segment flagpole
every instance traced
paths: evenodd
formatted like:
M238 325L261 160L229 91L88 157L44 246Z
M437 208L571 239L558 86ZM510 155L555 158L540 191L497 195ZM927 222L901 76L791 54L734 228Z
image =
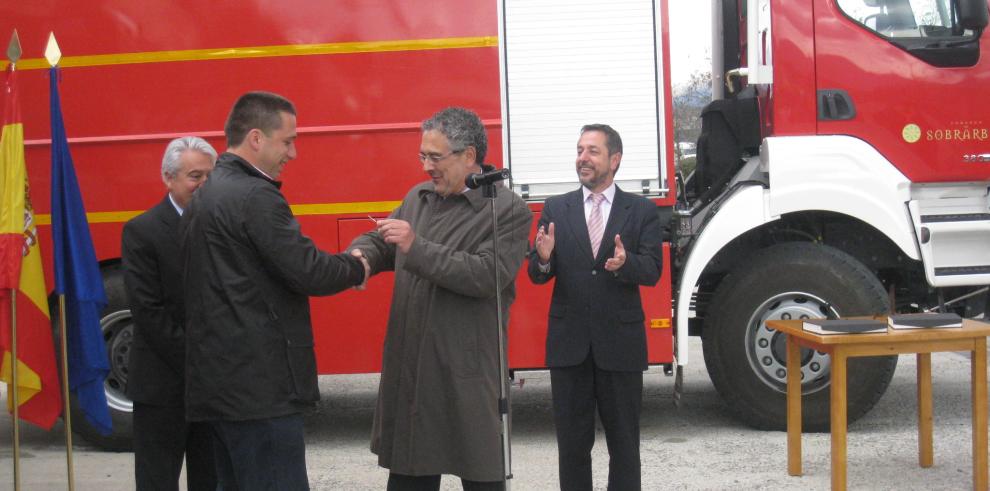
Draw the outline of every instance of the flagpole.
M11 382L8 386L8 396L12 402L13 428L13 465L14 491L20 491L19 430L18 364L17 343L17 322L16 303L17 287L11 287ZM14 29L6 54L10 62L11 74L16 68L16 63L20 59L21 51L17 30Z
M68 490L73 491L74 487L72 431L69 391L69 384L67 358L67 337L65 303L65 298L64 294L58 295L59 311L59 327L60 333L61 361L62 390L64 410L65 435L66 445L67 476Z
M65 426L67 475L68 491L74 491L73 453L71 412L70 407L67 347L67 327L65 301L65 295L61 292L58 296L59 310L59 319L61 368L63 408L63 418ZM45 52L45 57L52 68L56 68L61 56L60 50L55 39L54 33L51 31ZM56 76L56 70L51 70L51 76Z
M8 395L11 399L13 408L13 467L14 491L20 491L19 435L19 428L18 373L17 340L16 289L11 289L11 331L12 335L11 342L11 371L12 383L8 385Z

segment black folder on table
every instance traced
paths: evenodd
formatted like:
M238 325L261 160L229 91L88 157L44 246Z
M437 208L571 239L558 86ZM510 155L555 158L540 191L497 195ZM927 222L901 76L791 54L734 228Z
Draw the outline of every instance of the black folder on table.
M908 314L893 314L888 317L888 322L891 328L896 329L948 328L957 327L962 327L962 319L959 315L952 313L912 313Z

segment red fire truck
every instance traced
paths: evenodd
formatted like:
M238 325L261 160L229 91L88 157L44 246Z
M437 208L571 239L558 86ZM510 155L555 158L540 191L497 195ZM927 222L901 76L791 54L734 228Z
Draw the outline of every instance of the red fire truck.
M835 316L944 308L972 317L984 312L982 286L990 282L990 96L986 0L712 0L714 102L704 110L696 171L684 176L674 167L667 26L666 0L536 2L523 0L203 2L89 0L81 2L23 2L0 6L0 33L18 29L26 58L18 63L30 183L44 250L50 244L47 73L42 53L52 30L63 49L61 90L65 122L109 299L102 326L113 369L105 384L116 433L100 438L75 417L75 427L96 444L115 449L129 446L130 403L123 394L132 325L120 272L120 233L125 221L156 203L164 191L157 166L168 139L199 134L222 150L222 123L235 97L248 90L271 90L293 99L299 110L299 157L286 169L284 191L306 233L326 250L339 251L372 224L367 218L385 216L423 175L416 159L419 122L444 106L459 105L477 110L490 130L491 162L512 169L511 187L539 214L544 198L578 187L572 156L579 126L605 121L618 129L626 144L618 185L656 200L665 221L664 274L658 287L644 290L650 361L678 374L688 361L687 337L701 335L707 369L728 410L755 428L784 428L784 340L763 323L769 319ZM311 300L319 370L324 374L378 372L392 278L381 274L366 290ZM550 288L533 286L522 274L510 318L509 361L513 370L542 368ZM856 359L849 364L849 419L864 415L880 399L894 372L896 357ZM824 429L828 424L829 359L819 352L803 352L805 428Z

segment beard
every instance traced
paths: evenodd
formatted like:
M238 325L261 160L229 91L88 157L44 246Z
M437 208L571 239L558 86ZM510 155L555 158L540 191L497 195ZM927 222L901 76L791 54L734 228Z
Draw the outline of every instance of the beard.
M608 172L600 173L595 167L588 165L583 165L578 167L578 172L579 180L582 185L592 190L607 181L608 176ZM586 168L588 172L581 172L585 170Z

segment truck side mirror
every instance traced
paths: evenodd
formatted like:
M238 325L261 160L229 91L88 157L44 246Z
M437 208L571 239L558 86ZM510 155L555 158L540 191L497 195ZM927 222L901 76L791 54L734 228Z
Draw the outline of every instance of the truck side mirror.
M956 3L959 26L964 29L970 29L978 32L988 25L988 17L989 17L987 0L956 0Z

